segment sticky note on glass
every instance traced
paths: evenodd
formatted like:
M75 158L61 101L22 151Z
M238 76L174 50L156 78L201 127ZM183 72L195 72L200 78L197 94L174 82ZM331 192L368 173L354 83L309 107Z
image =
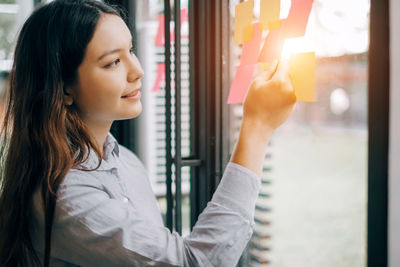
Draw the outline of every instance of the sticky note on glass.
M153 86L152 90L153 92L157 92L160 88L161 83L165 78L165 63L158 63L157 66L157 75L156 80Z
M315 102L315 67L316 61L314 52L308 52L306 53L292 54L290 58L289 67L289 74L291 79L292 85L294 89L297 101L311 102Z
M304 36L308 22L309 17L313 4L313 0L292 0L292 3L287 19L284 20L282 24L282 29L284 33L286 38L294 38Z
M249 42L244 43L242 47L242 54L240 58L240 65L252 64L256 64L259 55L262 38L262 32L260 31L258 23L255 23L251 26L253 26L253 39Z
M278 29L280 25L280 0L260 0L260 25L263 30L265 30Z
M252 65L241 65L237 67L237 69L230 91L227 103L230 104L237 103L241 103L244 101L246 94L248 90L253 77L253 75L255 68L255 64L250 64Z
M155 46L163 46L165 41L164 38L164 15L160 15L159 17L158 15L158 28L155 40Z
M253 12L253 7L254 5L253 0L251 0L244 2L240 3L235 6L234 35L234 42L237 44L241 44L252 40L252 34L253 26L252 28Z
M276 60L280 59L284 42L284 37L281 30L270 30L264 42L264 44L259 56L258 61L259 62L272 62Z
M268 24L268 28L269 30L273 30L280 29L281 27L281 20L277 20L275 21L270 21Z

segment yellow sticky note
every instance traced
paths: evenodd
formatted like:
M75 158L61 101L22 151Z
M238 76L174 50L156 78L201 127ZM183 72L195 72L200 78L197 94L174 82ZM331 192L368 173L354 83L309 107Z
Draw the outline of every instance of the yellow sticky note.
M260 0L260 25L262 25L262 29L265 30L269 29L269 30L273 29L277 29L276 26L277 26L276 21L279 21L279 27L278 28L280 27L280 23L279 18L280 20L280 0ZM271 26L269 22L274 22ZM273 28L269 28L272 26Z
M253 30L254 28L253 24L250 24L246 25L243 29L243 43L246 43L253 40Z
M315 100L315 67L316 61L314 52L308 52L306 53L294 54L290 56L289 69L289 74L291 79L292 85L294 89L297 101L314 102Z
M252 39L252 29L253 11L253 7L254 5L253 0L248 0L250 1L243 2L235 6L235 19L234 38L234 42L237 44L241 44L245 42L253 40Z
M275 21L270 21L268 24L268 29L271 30L275 30L280 28L281 26L281 20L277 20Z

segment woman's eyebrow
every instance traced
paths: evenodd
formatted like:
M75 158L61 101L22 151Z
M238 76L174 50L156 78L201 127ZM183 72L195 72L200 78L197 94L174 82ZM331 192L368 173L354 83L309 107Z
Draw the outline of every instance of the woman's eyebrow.
M116 48L118 49L114 49L106 52L99 57L98 60L99 61L105 57L106 56L111 54L116 53L122 50L121 48ZM132 46L132 38L131 36L129 44L130 43Z
M121 48L117 48L119 49L114 49L110 51L108 51L101 55L98 59L98 61L99 61L105 57L106 56L111 54L116 53L122 50Z

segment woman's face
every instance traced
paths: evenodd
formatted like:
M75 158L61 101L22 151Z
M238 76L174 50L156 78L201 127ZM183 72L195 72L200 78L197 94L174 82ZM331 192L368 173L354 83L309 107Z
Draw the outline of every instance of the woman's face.
M86 49L86 52L82 63L78 69L78 82L70 91L71 98L80 111L83 121L91 125L95 124L100 125L108 124L115 120L126 119L136 117L141 113L142 107L140 100L141 94L139 90L141 86L141 79L144 73L137 58L133 53L132 48L132 37L129 30L123 20L119 17L115 15L105 14L100 19L96 28L93 36Z

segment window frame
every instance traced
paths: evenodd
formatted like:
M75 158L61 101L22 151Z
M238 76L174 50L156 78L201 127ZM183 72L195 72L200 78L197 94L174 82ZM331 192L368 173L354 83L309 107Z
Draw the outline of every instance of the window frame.
M369 136L368 147L368 188L367 229L367 266L370 267L380 266L385 267L388 263L388 178L389 128L389 77L390 58L389 55L389 0L371 0L370 31L369 64L368 109L368 132Z
M219 1L189 1L189 22L190 28L189 43L191 59L190 70L192 105L191 114L194 124L192 135L192 146L193 156L199 158L202 162L201 166L192 169L191 200L191 227L195 224L199 215L210 200L223 174L224 169L229 160L229 121L222 118L229 118L229 107L224 103L227 98L229 90L229 0Z
M210 200L221 178L225 167L229 160L229 107L224 103L228 96L230 80L229 73L230 60L229 53L229 36L230 30L229 7L229 0L219 1L189 1L189 35L191 108L190 112L191 120L191 148L192 154L189 159L198 162L191 167L191 189L190 193L191 207L191 230L199 215ZM368 178L367 217L367 266L372 267L377 266L382 267L387 266L388 258L388 183L389 117L389 0L371 0L369 63L368 102ZM134 149L135 138L132 137L134 123L118 122L120 126L115 128L114 133L122 144ZM126 5L129 1L120 1ZM131 1L134 7L136 1ZM133 14L129 11L129 18Z

